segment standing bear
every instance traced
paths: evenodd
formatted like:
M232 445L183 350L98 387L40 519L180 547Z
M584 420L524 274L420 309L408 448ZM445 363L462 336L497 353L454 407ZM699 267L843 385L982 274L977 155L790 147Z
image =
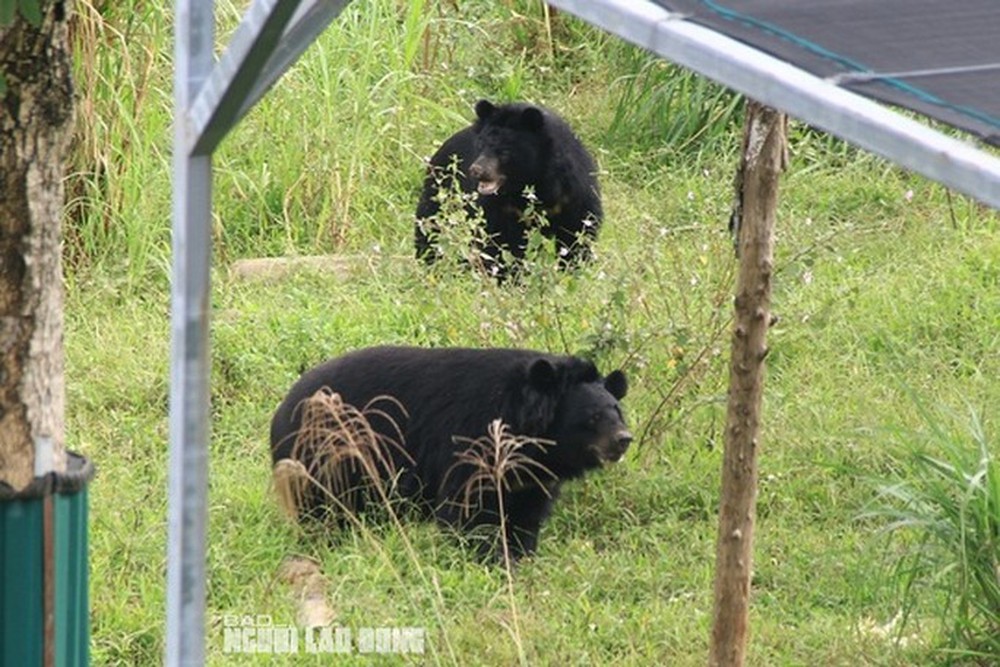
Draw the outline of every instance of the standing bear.
M518 349L421 348L384 346L359 350L329 360L301 375L273 415L270 438L276 486L295 516L338 519L342 526L350 516L400 498L423 519L433 519L476 541L479 555L497 560L518 558L535 550L542 522L549 515L562 483L621 458L632 440L618 403L627 393L627 377L619 370L602 377L593 363L579 358ZM287 462L301 471L295 493L283 490L279 469Z
M475 249L486 271L501 278L509 271L503 256L506 252L517 262L524 258L530 226L540 221L540 231L546 238L554 239L562 267L590 257L590 244L596 236L603 214L594 160L566 122L551 110L524 103L494 104L483 99L475 105L476 121L450 137L431 158L416 214L415 244L417 257L429 264L440 258L437 238L446 221L438 219L443 198L456 194L456 183L466 202L465 215L474 220L481 212L483 227Z

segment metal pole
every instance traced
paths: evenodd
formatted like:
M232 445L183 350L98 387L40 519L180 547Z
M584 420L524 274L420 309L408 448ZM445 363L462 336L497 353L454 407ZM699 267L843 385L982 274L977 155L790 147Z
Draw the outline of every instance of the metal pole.
M169 667L204 664L205 595L205 547L208 425L208 325L210 274L211 155L191 156L191 127L189 109L213 65L214 3L210 0L177 0L175 20L175 99L173 177L173 258L171 332L170 418L169 423L170 447L168 498L167 603L165 662Z
M348 0L310 0L299 8L300 0L254 0L219 64L213 62L214 4L211 0L176 0L175 29L175 96L173 174L173 260L171 312L170 447L168 498L167 600L165 663L170 667L204 664L205 640L207 484L209 392L209 327L211 238L211 153L225 134L336 15Z

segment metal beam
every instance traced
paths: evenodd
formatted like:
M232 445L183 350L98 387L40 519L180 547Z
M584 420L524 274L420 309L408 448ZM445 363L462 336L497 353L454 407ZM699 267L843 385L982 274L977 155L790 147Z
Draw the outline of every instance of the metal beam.
M911 170L949 186L995 208L1000 210L1000 160L972 145L947 136L907 117L730 38L685 20L682 15L669 12L651 2L632 0L548 0L549 4L574 14L586 21L767 105L772 106Z
M230 43L200 90L192 105L183 111L190 114L194 133L189 150L192 155L206 155L211 153L226 134L238 121L244 112L246 99L259 75L277 46L286 26L299 4L300 0L254 0L237 29Z
M346 6L351 0L307 0L299 8L296 14L292 19L281 40L261 72L248 95L239 115L240 118L262 97L277 80L297 59L301 54Z
M214 150L227 133L254 105L342 10L350 0L290 0L256 0L248 11L223 55L200 91L190 110L194 132L190 146L191 154L207 154Z
M309 0L300 8L300 0L255 0L218 63L213 68L214 4L211 0L176 0L175 26L174 133L172 222L173 226L171 318L166 645L164 663L170 667L204 665L206 537L209 394L209 339L212 171L211 156L218 143L343 8L348 0Z
M205 549L208 413L208 337L211 187L211 155L193 156L187 150L195 133L187 111L212 70L214 29L213 2L201 0L176 0L174 96L175 100L172 215L173 233L173 265L171 307L171 359L170 386L167 577L167 602L165 662L169 667L204 665Z

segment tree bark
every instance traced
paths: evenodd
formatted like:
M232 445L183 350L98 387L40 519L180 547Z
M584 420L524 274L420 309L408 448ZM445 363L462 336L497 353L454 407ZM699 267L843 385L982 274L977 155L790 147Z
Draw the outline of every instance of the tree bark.
M786 117L773 109L748 100L745 115L743 152L736 180L736 196L732 221L740 260L735 301L735 319L731 346L730 379L723 463L715 580L715 609L709 666L743 666L746 656L754 522L757 490L757 463L765 358L767 354L766 336L771 320L770 308L773 265L774 228L779 176L786 163Z
M64 426L63 290L61 256L61 219L64 203L63 174L73 117L73 96L67 24L69 3L61 0L40 0L42 20L36 27L20 16L0 29L0 68L8 88L0 104L0 481L19 491L39 473L65 470Z

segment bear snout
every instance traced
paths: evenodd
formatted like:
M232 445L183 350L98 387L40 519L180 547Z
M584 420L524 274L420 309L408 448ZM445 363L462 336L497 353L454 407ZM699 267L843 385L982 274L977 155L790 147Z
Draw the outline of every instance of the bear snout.
M632 434L627 430L623 429L610 436L598 452L601 460L605 462L618 462L624 455L633 439Z
M477 190L480 194L487 195L496 194L505 180L499 169L499 161L493 157L480 156L469 167L469 176L478 182Z
M616 460L621 458L627 450L633 439L632 435L628 430L623 430L616 434L613 444L613 446L618 453L617 459Z

